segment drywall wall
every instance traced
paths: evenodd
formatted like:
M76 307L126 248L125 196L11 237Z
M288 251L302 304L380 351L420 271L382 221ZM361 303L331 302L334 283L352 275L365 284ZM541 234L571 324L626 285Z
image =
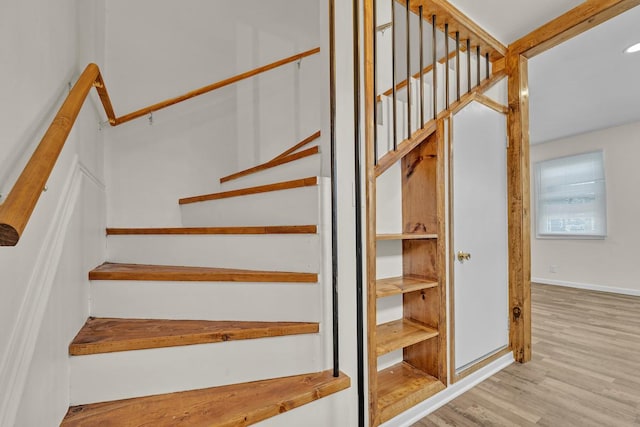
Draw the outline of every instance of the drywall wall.
M314 55L263 74L155 113L151 123L148 117L107 130L107 161L109 196L109 224L113 226L159 226L180 224L179 198L219 191L219 178L268 160L320 129L321 91L324 86L321 55ZM107 10L107 41L105 80L118 116L319 46L318 2L314 0L265 2L258 0L231 2L203 0L172 1L144 0L139 1L109 0Z
M91 99L83 109L24 233L16 247L0 247L0 397L0 425L58 425L68 405L68 344L86 318L88 309L87 269L102 261L104 242L103 148L95 99ZM68 82L74 82L87 61L98 61L102 54L99 38L92 38L96 43L86 44L78 42L101 31L98 18L103 1L87 2L64 0L56 2L7 0L0 3L0 52L2 75L0 82L0 130L0 192L7 193L48 126L68 90Z
M604 153L607 196L607 220L608 236L602 240L537 239L535 233L535 209L532 220L532 280L547 283L582 287L640 295L640 284L637 279L638 268L635 253L640 236L640 228L637 223L640 213L640 199L636 196L640 185L640 172L637 165L637 160L640 155L640 122L616 127L531 146L532 173L535 162L552 158L602 149ZM532 202L532 209L535 205L535 196Z

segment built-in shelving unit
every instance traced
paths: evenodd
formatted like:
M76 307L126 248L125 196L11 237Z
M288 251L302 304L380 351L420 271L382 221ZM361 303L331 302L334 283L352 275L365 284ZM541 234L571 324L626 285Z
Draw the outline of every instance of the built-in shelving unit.
M376 341L370 345L369 363L382 368L375 370L376 379L370 382L376 386L377 405L376 422L383 423L445 388L447 383L447 364L445 278L444 181L444 123L436 131L401 158L398 164L377 179L385 180L377 197L377 208L385 219L377 228L385 231L376 233L376 279L369 281L370 295L375 294L376 305L374 330L368 335ZM400 276L384 277L389 271L400 272Z

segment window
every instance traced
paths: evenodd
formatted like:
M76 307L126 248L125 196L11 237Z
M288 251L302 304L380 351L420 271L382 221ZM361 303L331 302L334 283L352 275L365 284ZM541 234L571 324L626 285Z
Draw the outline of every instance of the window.
M606 197L605 180L602 151L592 152L538 162L535 166L537 237L569 237L604 238L606 234Z

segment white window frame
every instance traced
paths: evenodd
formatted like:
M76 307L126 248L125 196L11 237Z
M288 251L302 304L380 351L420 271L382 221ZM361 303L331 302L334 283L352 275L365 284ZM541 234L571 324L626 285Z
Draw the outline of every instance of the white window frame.
M567 156L542 160L535 163L534 167L536 219L535 217L536 238L541 239L605 239L607 235L607 199L604 150L596 150ZM570 168L572 162L576 165L583 161L588 156L595 156L600 163L600 169L594 173L593 179L589 178L589 181L573 183L565 183L555 185L556 194L560 193L562 198L566 192L567 200L571 200L571 192L578 192L578 200L583 199L585 195L570 187L585 185L592 189L588 194L594 197L595 208L590 209L595 213L592 220L585 220L584 212L576 212L575 217L570 213L556 214L557 216L568 215L564 218L550 218L549 214L543 213L543 205L549 204L543 200L550 198L553 193L544 189L542 181L543 169L552 170L563 166ZM588 226L599 221L600 225L596 230L589 230ZM552 221L559 227L555 230L550 229Z

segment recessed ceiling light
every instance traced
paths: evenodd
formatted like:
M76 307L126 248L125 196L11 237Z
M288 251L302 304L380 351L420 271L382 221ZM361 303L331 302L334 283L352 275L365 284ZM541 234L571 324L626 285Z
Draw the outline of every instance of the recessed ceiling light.
M633 53L640 52L640 43L637 43L629 47L625 50L625 53Z

